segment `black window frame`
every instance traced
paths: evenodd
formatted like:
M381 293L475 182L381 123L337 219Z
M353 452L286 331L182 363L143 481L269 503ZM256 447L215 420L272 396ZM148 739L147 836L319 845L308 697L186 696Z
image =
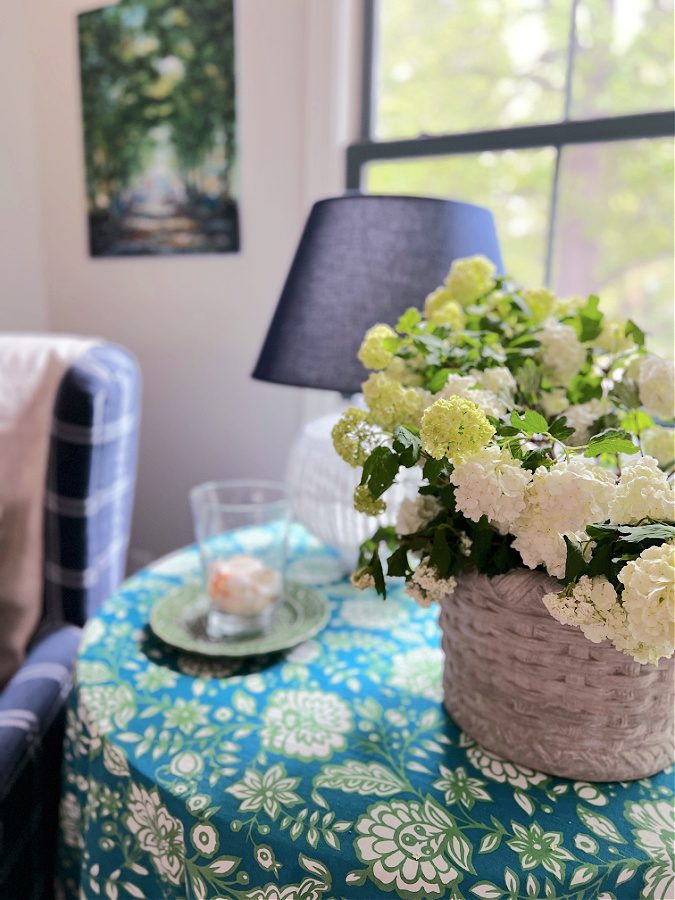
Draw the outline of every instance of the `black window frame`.
M545 266L545 284L551 281L560 171L561 152L565 147L590 143L612 143L629 140L675 137L675 109L604 117L570 119L574 62L577 0L570 0L570 8L563 120L547 123L468 132L450 133L380 141L373 138L373 114L375 106L375 76L378 0L363 0L363 9L360 132L359 139L348 146L346 153L346 189L354 191L361 191L363 170L373 161L405 160L496 151L553 148L555 155L548 216Z

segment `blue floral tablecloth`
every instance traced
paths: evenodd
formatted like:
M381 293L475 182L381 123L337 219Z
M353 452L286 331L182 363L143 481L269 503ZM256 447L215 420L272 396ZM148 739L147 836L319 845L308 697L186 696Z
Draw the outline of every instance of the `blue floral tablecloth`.
M85 630L67 724L60 864L66 896L93 898L226 898L232 900L321 900L391 896L406 898L675 898L673 772L635 783L595 785L559 780L500 760L463 735L446 715L441 704L441 654L435 610L422 610L395 588L385 603L370 592L358 593L344 581L321 586L332 606L330 624L321 634L286 653L244 661L202 659L169 649L154 637L146 624L152 603L180 582L198 577L198 556L192 547L145 570L126 583ZM292 531L291 573L300 566L319 573L336 560L296 527ZM266 531L262 529L233 537L233 550L254 553L265 547Z

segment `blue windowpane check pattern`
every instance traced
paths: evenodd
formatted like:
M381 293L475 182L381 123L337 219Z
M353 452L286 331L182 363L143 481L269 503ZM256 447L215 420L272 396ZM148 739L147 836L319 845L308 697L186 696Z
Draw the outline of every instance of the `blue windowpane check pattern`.
M67 897L224 898L231 900L323 900L388 896L407 898L661 898L672 897L673 772L632 784L576 784L508 763L479 747L448 719L441 704L441 652L435 610L421 610L396 587L386 602L343 581L322 586L332 609L326 630L288 652L245 660L209 660L171 649L154 637L147 625L151 605L165 593L199 577L198 551L191 547L145 570L127 583L86 627L68 717L62 808L61 872ZM299 527L292 529L291 571L315 571L335 561ZM265 553L266 529L233 535L232 552Z
M82 625L118 587L123 577L128 542L137 453L140 378L136 362L126 350L111 344L99 344L84 353L67 371L58 389L50 441L44 510L44 614L24 664L0 693L0 897L21 900L51 896L65 706Z

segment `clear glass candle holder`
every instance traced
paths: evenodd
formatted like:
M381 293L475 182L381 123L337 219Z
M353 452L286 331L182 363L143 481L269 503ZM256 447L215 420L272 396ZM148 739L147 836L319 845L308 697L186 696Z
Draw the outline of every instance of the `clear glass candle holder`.
M251 635L269 630L275 609L283 597L287 545L288 513L287 493L283 485L262 480L235 480L205 483L192 489L190 495L196 537L200 552L205 590L210 604L206 632L214 640L230 637Z

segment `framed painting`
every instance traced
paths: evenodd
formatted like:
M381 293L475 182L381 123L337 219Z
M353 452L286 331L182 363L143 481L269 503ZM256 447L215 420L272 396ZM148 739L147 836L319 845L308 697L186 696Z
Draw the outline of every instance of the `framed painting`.
M239 246L233 0L122 0L118 4L78 15L78 24L90 254L96 257L238 252Z

